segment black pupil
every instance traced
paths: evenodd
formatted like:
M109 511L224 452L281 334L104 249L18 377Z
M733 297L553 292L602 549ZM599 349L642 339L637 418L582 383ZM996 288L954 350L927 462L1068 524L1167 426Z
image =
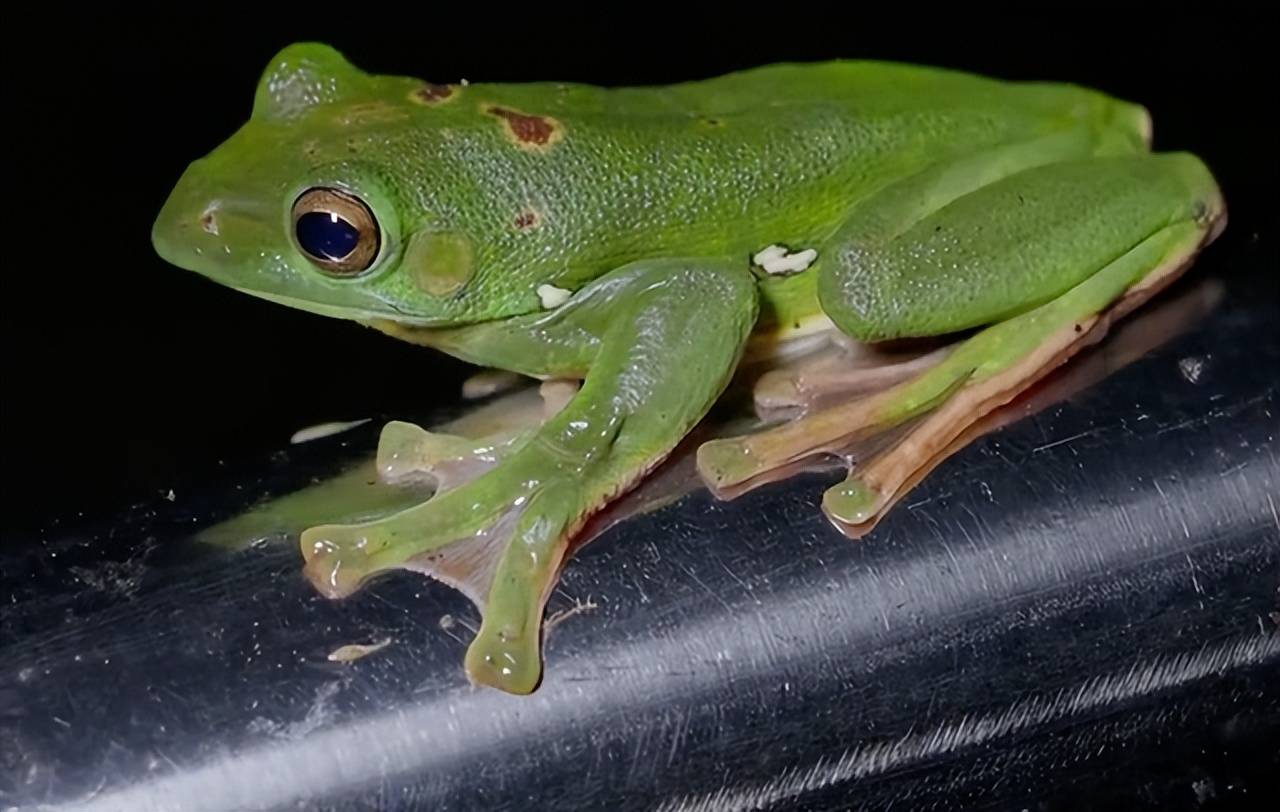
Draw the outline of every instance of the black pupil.
M296 234L299 245L309 254L318 258L332 260L341 260L350 255L359 242L359 232L357 228L337 214L328 212L308 212L299 217L296 224Z

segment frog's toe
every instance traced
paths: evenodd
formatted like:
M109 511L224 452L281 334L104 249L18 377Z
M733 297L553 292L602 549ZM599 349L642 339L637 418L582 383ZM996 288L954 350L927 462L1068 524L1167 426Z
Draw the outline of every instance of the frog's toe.
M567 475L533 475L533 469L546 470L546 463L530 459L524 465L505 463L487 477L397 514L361 524L319 526L305 530L300 539L306 578L326 597L339 598L353 594L370 576L399 568L424 573L461 591L476 604L484 620L465 662L472 681L519 694L534 690L541 674L541 621L543 608L582 510L579 480Z
M757 456L753 454L750 444L739 438L723 438L703 443L696 452L696 463L698 471L706 484L713 490L724 489L741 483L760 473L760 467Z
M377 449L376 464L379 476L384 482L395 483L422 477L433 476L438 466L449 460L464 456L469 453L472 443L464 438L453 435L429 432L416 425L400 421L391 421L384 426Z
M841 525L851 528L863 525L873 520L884 507L885 494L854 477L850 477L839 484L828 489L824 494L822 501L823 510L829 518Z
M303 570L304 575L320 593L329 598L341 598L352 594L373 571L372 553L380 544L370 542L370 525L325 525L308 529L302 533L300 544L305 564Z
M495 368L487 368L479 371L467 378L462 384L462 397L467 400L476 400L481 399L512 390L520 386L525 379L517 373Z
M800 374L793 370L779 369L766 372L755 383L752 394L757 411L766 414L801 409L809 405L809 400L806 396Z
M380 480L391 485L422 481L433 482L437 493L453 489L491 469L516 440L515 436L498 436L476 440L451 434L431 432L408 422L392 421L384 427L378 446L376 466Z
M464 500L435 497L423 503L383 518L357 524L315 526L301 533L300 542L305 576L324 596L341 599L357 590L363 581L380 572L397 569L422 571L456 587L475 600L488 589L475 583L492 577L493 561L502 549L492 542L509 539L512 519L517 511L504 506L500 497L467 505Z
M517 694L528 694L534 691L541 679L542 672L541 653L541 634L536 630L492 630L483 627L466 652L464 663L465 671L472 682Z

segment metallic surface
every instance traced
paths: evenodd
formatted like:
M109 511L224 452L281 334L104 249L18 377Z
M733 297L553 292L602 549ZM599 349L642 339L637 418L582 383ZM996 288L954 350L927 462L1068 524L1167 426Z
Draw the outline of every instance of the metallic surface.
M583 606L548 633L546 680L531 698L467 686L460 661L477 614L461 596L410 573L388 576L346 601L327 602L303 582L294 541L274 537L231 552L189 543L190 531L228 514L261 489L294 486L329 470L333 454L372 447L376 426L298 447L246 476L123 515L112 527L60 531L0 548L0 808L77 810L590 808L686 810L804 808L1085 808L1082 797L1187 809L1225 798L1269 797L1268 775L1245 767L1274 765L1280 718L1280 395L1280 318L1271 259L1245 249L1205 261L1181 291L1221 275L1227 294L1212 313L1100 382L982 438L941 465L865 540L847 541L822 519L817 499L838 474L814 471L722 503L697 489L671 505L612 527L570 561L549 612ZM390 639L391 644L351 663L328 660L335 648Z

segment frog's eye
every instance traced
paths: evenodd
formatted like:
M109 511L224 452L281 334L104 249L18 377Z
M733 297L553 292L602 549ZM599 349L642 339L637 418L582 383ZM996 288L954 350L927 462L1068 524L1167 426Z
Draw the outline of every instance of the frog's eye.
M336 277L354 277L369 269L378 255L381 239L377 221L369 207L350 193L335 188L317 187L306 190L294 202L292 212L294 238L299 249L323 272Z

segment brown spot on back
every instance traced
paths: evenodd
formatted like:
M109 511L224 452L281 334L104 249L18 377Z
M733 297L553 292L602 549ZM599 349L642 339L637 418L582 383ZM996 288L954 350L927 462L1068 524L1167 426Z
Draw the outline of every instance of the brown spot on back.
M539 223L539 218L537 212L527 209L518 213L514 220L514 225L517 230L525 231L536 227Z
M431 83L426 83L411 94L411 98L417 102L430 105L439 104L449 100L456 94L458 88L452 85Z
M533 115L500 106L491 105L485 108L486 113L496 117L501 121L508 136L520 147L526 149L541 150L549 148L562 138L563 130L559 122L547 116Z

